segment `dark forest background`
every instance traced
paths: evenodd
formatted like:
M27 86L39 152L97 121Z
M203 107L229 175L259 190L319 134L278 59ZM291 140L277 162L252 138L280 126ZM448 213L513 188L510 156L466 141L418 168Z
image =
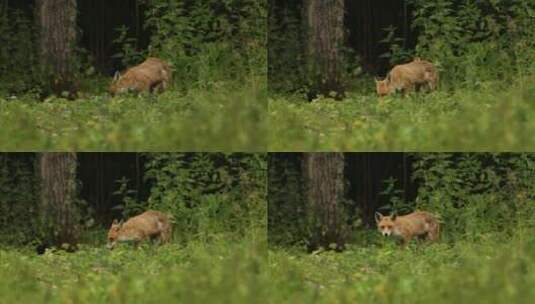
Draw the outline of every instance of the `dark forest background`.
M73 183L74 199L52 203L68 205L70 209L61 208L73 222L74 234L78 239L73 242L105 242L103 232L108 229L113 219L126 219L149 209L161 210L174 216L174 240L180 242L201 238L207 240L222 234L229 238L238 237L265 225L265 181L266 167L265 154L179 153L75 153L75 177ZM0 158L0 235L1 245L19 245L38 244L44 241L50 242L47 227L40 222L44 215L49 214L42 196L46 189L40 189L44 184L42 156L35 153L1 153ZM64 228L56 225L53 230L60 231ZM62 171L56 166L55 175Z
M535 35L535 2L530 0L510 1L506 0L484 1L447 0L441 1L413 0L398 1L376 0L336 0L330 1L302 0L269 0L269 56L268 65L269 85L271 92L342 92L354 89L366 75L383 77L393 65L410 61L415 56L426 58L439 67L445 86L476 87L482 81L492 79L510 80L532 66ZM339 27L339 35L329 41L317 38L328 32L332 33ZM329 61L323 69L317 62L323 60ZM333 83L326 89L320 88L323 82ZM336 76L329 75L328 69L336 69ZM330 53L338 55L327 60ZM314 28L319 23L320 31Z
M79 0L73 1L75 10L75 57L69 64L73 68L82 90L95 90L93 79L101 75L110 76L116 71L140 62L149 55L162 58L173 64L176 77L175 82L182 88L203 85L218 80L244 77L252 74L265 75L266 53L265 2L253 0L218 1L214 0L195 1L141 0ZM31 0L1 0L0 8L0 92L16 93L46 89L46 76L39 58L41 36L38 11L39 1Z
M343 249L346 243L359 243L374 242L375 228L374 212L378 211L384 214L406 214L418 209L427 210L438 214L443 224L442 240L446 242L461 239L474 240L489 232L510 234L520 227L532 227L535 223L532 216L535 206L535 154L449 153L270 153L268 159L269 166L268 199L268 237L271 246L305 246L310 250L333 245L338 249Z

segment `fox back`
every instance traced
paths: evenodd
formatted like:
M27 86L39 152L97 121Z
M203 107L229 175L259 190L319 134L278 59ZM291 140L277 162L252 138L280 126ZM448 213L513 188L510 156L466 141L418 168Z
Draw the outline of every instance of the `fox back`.
M440 225L436 216L428 212L422 211L415 211L415 212L402 216L385 216L380 213L376 212L376 220L378 229L383 236L394 236L401 237L406 245L414 236L426 236L428 240L434 241L438 239Z
M171 82L172 72L169 64L161 59L150 57L140 64L127 70L124 75L116 74L109 88L109 92L113 95L129 91L142 92L150 92L157 91L161 92L167 88Z
M114 221L108 233L108 248L112 249L116 246L117 242L132 242L136 244L147 239L151 239L156 238L160 240L160 243L165 243L169 241L172 229L169 216L161 212L149 210L137 216L128 219L125 223Z
M438 82L438 73L434 65L428 61L422 60L419 58L415 58L412 62L405 64L395 66L388 74L384 80L376 80L376 90L378 95L382 96L390 94L396 91L401 91L405 92L410 91L422 86L427 86L429 90L435 90Z

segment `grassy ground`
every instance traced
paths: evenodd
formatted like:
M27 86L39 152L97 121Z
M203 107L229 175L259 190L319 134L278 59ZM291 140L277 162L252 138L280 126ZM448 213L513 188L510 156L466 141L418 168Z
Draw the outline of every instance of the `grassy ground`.
M105 94L85 94L86 97L73 101L57 98L41 102L30 96L8 97L0 97L0 145L3 151L23 150L28 151L58 150L91 151L206 151L221 150L244 151L265 151L266 147L264 118L266 112L265 79L252 79L246 83L229 83L213 84L210 89L192 89L186 92L169 91L157 96L122 96L111 98Z
M483 235L477 240L466 240L448 244L442 243L430 245L413 244L405 251L388 242L382 244L352 245L344 253L326 252L315 254L306 254L297 250L275 249L271 250L269 256L272 283L270 293L272 303L442 303L535 303L535 239L531 231L512 238L502 237L494 235Z
M482 83L477 90L444 88L428 94L416 93L404 98L400 96L392 96L380 99L375 96L373 80L365 78L358 88L350 90L346 99L340 102L329 98L321 98L310 103L300 96L272 96L268 99L269 147L270 151L332 151L336 150L353 151L383 151L387 150L410 151L482 151L517 150L526 151L535 149L535 140L532 135L535 131L535 120L529 118L535 115L535 77L523 77L511 85L498 82Z
M297 249L271 249L266 263L266 247L250 240L229 242L227 238L221 238L209 243L191 242L186 246L168 245L160 247L145 245L136 250L126 245L110 251L101 246L84 246L76 253L49 251L43 255L37 255L28 249L0 249L0 303L399 303L534 303L535 297L535 238L528 232L512 237L482 235L476 240L460 240L450 244L442 243L430 245L414 244L404 251L389 241L350 245L344 253L326 252L307 254Z
M37 255L30 250L16 249L0 249L0 303L243 303L261 303L256 300L264 298L263 290L267 280L264 269L266 254L265 246L251 241L238 241L228 242L228 238L222 238L218 241L209 243L191 242L185 247L174 244L159 247L146 245L136 250L125 245L112 251L107 250L104 246L83 246L77 253L66 253L62 251L48 251L43 255Z

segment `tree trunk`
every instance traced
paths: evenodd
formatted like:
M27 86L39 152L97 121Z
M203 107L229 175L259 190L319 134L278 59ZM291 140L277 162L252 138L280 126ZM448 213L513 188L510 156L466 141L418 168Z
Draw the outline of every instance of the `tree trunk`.
M303 175L305 182L305 189L309 221L309 230L311 234L308 246L310 252L321 247L327 249L333 249L331 245L335 244L335 249L339 251L344 249L347 230L343 207L344 181L344 157L343 153L305 153L303 159Z
M344 92L341 76L342 68L342 48L344 41L344 0L304 0L304 12L308 38L307 49L307 63L309 71L311 86L310 97L314 97L318 94L329 95L334 92L335 98L339 99L343 98Z
M76 194L76 168L77 162L75 153L42 153L39 158L40 176L40 208L41 220L44 230L46 242L59 247L68 244L70 248L75 248L78 238L77 216L78 214L75 204Z
M75 65L76 24L77 8L76 0L37 0L37 12L39 20L40 32L40 63L44 71L43 75L49 83L48 84L53 93L60 95L64 92L68 92L70 99L75 97L77 89L77 83L75 79Z

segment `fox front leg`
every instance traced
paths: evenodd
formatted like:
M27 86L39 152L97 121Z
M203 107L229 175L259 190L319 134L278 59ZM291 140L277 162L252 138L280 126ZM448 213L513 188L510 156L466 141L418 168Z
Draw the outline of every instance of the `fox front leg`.
M170 234L168 231L164 231L160 234L159 241L160 239L160 244L164 244L168 242L169 242Z
M402 248L406 248L411 240L411 236L405 236L404 238L403 236L402 243Z
M404 96L406 96L412 92L414 92L416 89L416 85L414 84L410 84L406 86L405 86L403 90L402 89L403 95Z
M435 241L437 241L439 236L439 227L437 226L434 227L429 231L427 235L427 239L432 242Z

